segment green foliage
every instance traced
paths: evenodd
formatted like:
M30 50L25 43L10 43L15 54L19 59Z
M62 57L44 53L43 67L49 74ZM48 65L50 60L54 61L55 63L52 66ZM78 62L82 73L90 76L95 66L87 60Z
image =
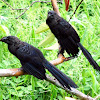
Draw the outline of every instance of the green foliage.
M53 34L51 33L52 34L48 34L46 38L42 41L39 43L39 47L45 46L54 41L55 38Z
M48 30L49 28L46 23L47 22L43 22L36 30L35 32L36 34L44 32Z
M55 38L53 34L50 32L50 34L48 34L44 40L40 41L40 42L38 46L41 47L45 46L53 42ZM48 30L49 30L49 28L44 21L36 30L35 32L36 34L44 32ZM53 50L55 49L53 48L51 49ZM45 49L48 50L48 48ZM50 48L52 47L48 47ZM50 49L49 49L49 50L50 50Z
M35 34L35 32L40 25L46 20L47 16L47 12L52 9L52 7L51 3L36 3L23 15L18 19L14 19L24 11L22 10L18 10L20 11L14 10L10 10L10 9L4 2L0 1L0 31L0 38L7 35L13 35L19 37L20 39L33 45L38 48L38 44L43 40L47 38L46 37L50 31L50 30L47 31L39 34ZM66 96L70 96L70 94L68 94L63 90L53 85L48 82L37 79L30 75L27 75L23 76L19 76L18 78L14 77L1 77L0 80L0 100L52 100L63 100ZM84 0L82 4L78 9L76 13L73 17L70 23L76 27L78 31L78 33L81 39L81 43L87 48L99 65L100 65L100 28L100 4L99 0ZM80 51L79 56L79 57L70 61L62 63L56 67L58 68L67 75L79 86L79 90L86 94L90 95L90 96L94 97L99 94L100 94L100 72L94 70L82 53ZM21 67L19 60L11 54L9 52L7 48L6 44L0 42L0 68L2 69L13 68L17 68ZM69 20L69 15L70 17L78 4L79 4L80 0L71 0L69 11L70 12L65 12L65 5L63 4L58 4L60 9L61 15L61 16L67 20ZM14 8L25 8L29 6L27 5L30 5L32 1L30 0L5 0ZM43 47L39 47L39 48L43 53L47 60L52 60L56 58L57 58L57 50L49 51L44 50ZM47 45L49 46L53 45L55 42L54 40L52 43ZM64 55L68 56L66 53ZM49 74L48 70L47 73Z

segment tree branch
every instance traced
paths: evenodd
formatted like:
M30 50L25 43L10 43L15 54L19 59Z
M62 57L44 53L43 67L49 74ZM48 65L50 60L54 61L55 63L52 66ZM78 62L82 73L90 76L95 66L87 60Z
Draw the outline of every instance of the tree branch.
M58 13L59 16L60 14L59 9L57 5L57 0L51 0L52 6L53 6L53 10Z
M57 86L58 87L59 87L63 89L67 92L71 94L75 95L81 99L82 100L98 100L96 99L100 97L100 96L95 97L97 98L93 98L91 97L86 95L74 88L70 88L72 89L70 90L66 88L63 88L63 86L58 82L60 81L56 81L58 80L53 77L48 76L50 75L46 75L47 79L46 81L47 81ZM4 77L17 76L15 77L19 76L28 74L24 72L22 68L14 68L12 69L0 69L0 77ZM61 63L65 61L65 59L62 59L64 58L60 56L60 57L50 62L54 65L56 65Z
M84 94L76 89L75 88L71 88L71 90L70 90L66 88L66 89L62 87L62 85L54 78L47 75L46 74L47 78L47 82L48 81L53 84L63 89L67 92L71 94L75 95L81 99L82 100L96 100L96 99ZM98 98L100 96L95 97Z

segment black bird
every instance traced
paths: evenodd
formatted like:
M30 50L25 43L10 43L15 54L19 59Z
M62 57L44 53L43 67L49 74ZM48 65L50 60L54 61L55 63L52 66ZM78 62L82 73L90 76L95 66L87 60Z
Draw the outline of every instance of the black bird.
M69 57L70 59L73 58L77 57L79 51L79 47L81 49L83 53L90 63L94 68L95 69L99 70L100 72L100 68L96 62L92 57L90 53L86 50L80 42L80 39L77 33L73 27L64 19L58 15L55 11L50 11L49 10L48 15L46 22L49 27L51 30L51 31L55 36L58 40L58 44L59 43L61 48L60 49L58 55L61 54L63 55L65 49L65 51L71 56Z
M18 39L17 37L13 36L6 36L8 37L3 37L0 41L4 42L8 44L8 47L9 51L19 59L22 65L23 70L29 74L34 76L38 78L39 79L44 80L42 79L46 80L46 77L45 72L46 74L45 68L48 69L49 72L61 83L63 87L67 87L68 89L72 89L69 87L77 88L77 85L68 77L53 65L46 60L43 55L41 51L33 46L29 44Z

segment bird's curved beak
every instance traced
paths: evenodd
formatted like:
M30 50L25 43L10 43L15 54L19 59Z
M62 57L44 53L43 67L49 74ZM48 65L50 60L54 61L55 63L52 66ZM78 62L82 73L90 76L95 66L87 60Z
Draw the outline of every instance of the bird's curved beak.
M4 42L7 38L8 37L4 37L0 39L0 41Z
M1 39L0 39L1 42L3 40Z

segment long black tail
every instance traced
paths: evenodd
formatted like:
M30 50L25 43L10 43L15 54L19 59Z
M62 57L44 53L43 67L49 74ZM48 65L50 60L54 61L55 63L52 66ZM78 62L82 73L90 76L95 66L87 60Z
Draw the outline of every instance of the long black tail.
M85 56L88 60L90 63L94 68L95 69L100 71L100 67L99 66L96 62L92 57L90 53L83 47L81 43L77 43L80 48Z
M53 65L51 64L47 61L43 64L46 68L46 70L47 68L49 72L61 83L63 87L67 87L68 89L72 89L69 87L77 88L78 86L67 76L58 69Z

